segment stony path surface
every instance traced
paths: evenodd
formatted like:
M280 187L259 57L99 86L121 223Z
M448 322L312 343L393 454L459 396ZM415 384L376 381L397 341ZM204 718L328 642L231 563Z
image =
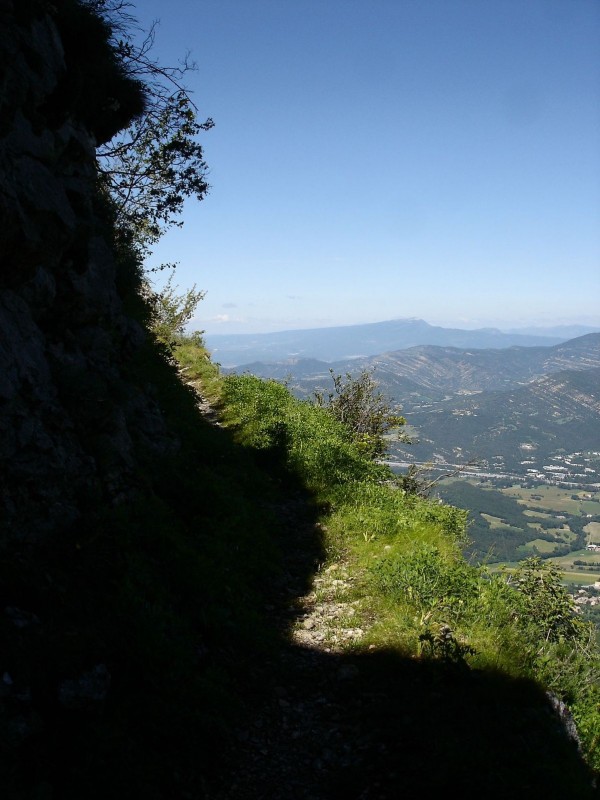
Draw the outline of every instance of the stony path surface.
M258 710L250 725L236 732L237 745L232 753L232 773L226 782L227 786L209 794L211 800L308 799L319 800L324 796L317 787L330 770L346 767L356 762L356 751L343 720L344 712L337 695L339 687L347 688L358 675L358 668L330 657L346 653L364 637L365 629L355 624L361 601L350 597L355 579L343 558L326 566L316 564L308 589L303 591L306 574L306 543L321 537L320 523L307 521L307 507L304 498L292 497L285 504L273 509L280 522L287 545L284 549L286 567L277 602L270 607L273 626L282 631L281 669L276 671L284 678L271 687L269 698ZM218 415L201 392L200 382L188 382L198 394L198 410L213 424L219 424Z
M211 800L318 800L336 796L334 775L357 764L363 744L354 738L360 734L358 725L354 731L347 717L344 697L359 674L359 668L335 657L346 653L364 637L364 629L355 624L360 600L349 598L354 580L343 560L315 572L309 591L295 597L293 567L287 573L288 581L283 593L290 615L288 622L288 646L282 649L278 683L271 687L270 696L247 727L237 732L238 746L233 754L232 771L227 787L210 796ZM288 525L297 524L302 537L306 530L294 511L287 509Z
M232 732L228 775L219 775L200 800L394 800L436 797L458 791L463 798L564 800L571 795L579 800L599 800L599 791L580 764L577 753L555 717L540 699L521 698L521 690L508 676L443 668L389 651L373 650L363 644L369 628L356 587L358 577L342 554L328 561L321 546L322 534L316 515L304 496L289 496L274 512L280 526L284 562L282 578L273 584L267 612L274 630L279 631L281 645L276 663L264 665L260 681L249 682L247 715L238 730ZM202 411L215 423L216 416L208 404L202 403Z
M327 653L347 651L349 645L360 642L364 635L364 629L356 626L357 611L361 604L360 600L350 600L348 596L355 578L348 574L348 567L343 562L332 564L314 577L311 591L297 600L298 620L292 630L292 639L295 644Z

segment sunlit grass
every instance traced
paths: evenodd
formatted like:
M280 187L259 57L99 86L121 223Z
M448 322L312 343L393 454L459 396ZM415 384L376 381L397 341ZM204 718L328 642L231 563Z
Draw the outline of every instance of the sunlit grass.
M313 499L325 560L321 563L314 589L316 603L352 603L352 613L339 612L334 622L324 621L325 645L345 652L360 653L392 649L408 659L437 660L442 664L459 664L468 669L499 670L513 678L536 679L539 656L546 644L535 639L537 633L508 579L521 565L494 565L493 569L468 565L460 553L466 539L466 512L433 500L405 493L389 468L370 462L351 440L345 428L323 409L293 398L283 385L248 375L220 378L203 358L183 348L179 349L189 377L205 372L207 391L218 403L221 424L227 427L237 443L255 455L266 469L306 487ZM542 552L551 552L555 544L537 538L530 543ZM344 638L344 627L363 630L363 636ZM546 493L543 503L556 502L556 494ZM338 572L353 579L335 583ZM577 580L585 583L584 573L576 571ZM559 688L565 676L552 679ZM544 679L551 668L544 660ZM556 529L556 535L566 536L566 529ZM597 577L589 574L590 584ZM501 527L500 518L492 521Z

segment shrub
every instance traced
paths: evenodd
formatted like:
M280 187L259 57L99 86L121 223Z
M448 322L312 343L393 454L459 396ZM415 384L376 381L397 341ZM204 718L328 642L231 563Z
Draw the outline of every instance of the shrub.
M315 401L317 406L326 408L329 413L349 430L353 440L364 454L373 459L382 456L387 450L384 436L393 431L398 432L397 439L403 438L399 431L407 422L392 406L391 401L378 390L378 385L372 376L372 370L363 369L358 377L354 378L350 373L346 373L345 379L330 369L334 389L325 397L324 392L315 392Z
M172 272L162 290L156 292L151 289L148 283L145 284L144 295L151 309L150 326L151 331L159 342L168 348L172 348L180 337L184 335L186 325L192 318L198 305L204 296L205 292L197 290L195 285L181 294L177 294L178 287L173 286L173 274Z

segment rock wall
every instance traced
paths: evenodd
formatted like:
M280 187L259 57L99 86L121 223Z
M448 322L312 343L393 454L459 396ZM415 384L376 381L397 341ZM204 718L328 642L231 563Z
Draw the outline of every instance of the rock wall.
M110 247L111 233L96 186L95 145L108 139L142 109L142 89L123 75L110 47L103 22L72 0L55 0L53 4L32 0L0 0L0 547L14 541L33 541L74 523L86 505L119 503L133 491L137 446L163 451L176 447L150 394L127 379L129 361L144 340L143 329L125 314L117 286L118 268Z

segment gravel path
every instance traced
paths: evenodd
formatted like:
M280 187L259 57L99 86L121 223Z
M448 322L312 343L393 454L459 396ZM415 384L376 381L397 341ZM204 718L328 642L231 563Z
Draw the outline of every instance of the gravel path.
M236 733L237 744L232 755L232 772L226 781L227 786L210 795L211 800L268 800L319 800L336 796L336 776L345 770L356 768L364 744L357 741L360 726L350 724L346 708L348 694L361 671L347 659L353 645L361 640L365 631L355 623L360 600L349 599L354 579L342 561L315 572L308 592L296 596L293 586L299 577L290 563L281 599L288 611L288 619L282 622L280 610L275 605L273 624L287 628L287 645L282 648L278 682L274 684L250 725ZM310 532L298 513L298 504L292 504L279 512L286 518L288 533L296 526L294 539L306 540ZM359 796L366 798L379 796L365 793Z

